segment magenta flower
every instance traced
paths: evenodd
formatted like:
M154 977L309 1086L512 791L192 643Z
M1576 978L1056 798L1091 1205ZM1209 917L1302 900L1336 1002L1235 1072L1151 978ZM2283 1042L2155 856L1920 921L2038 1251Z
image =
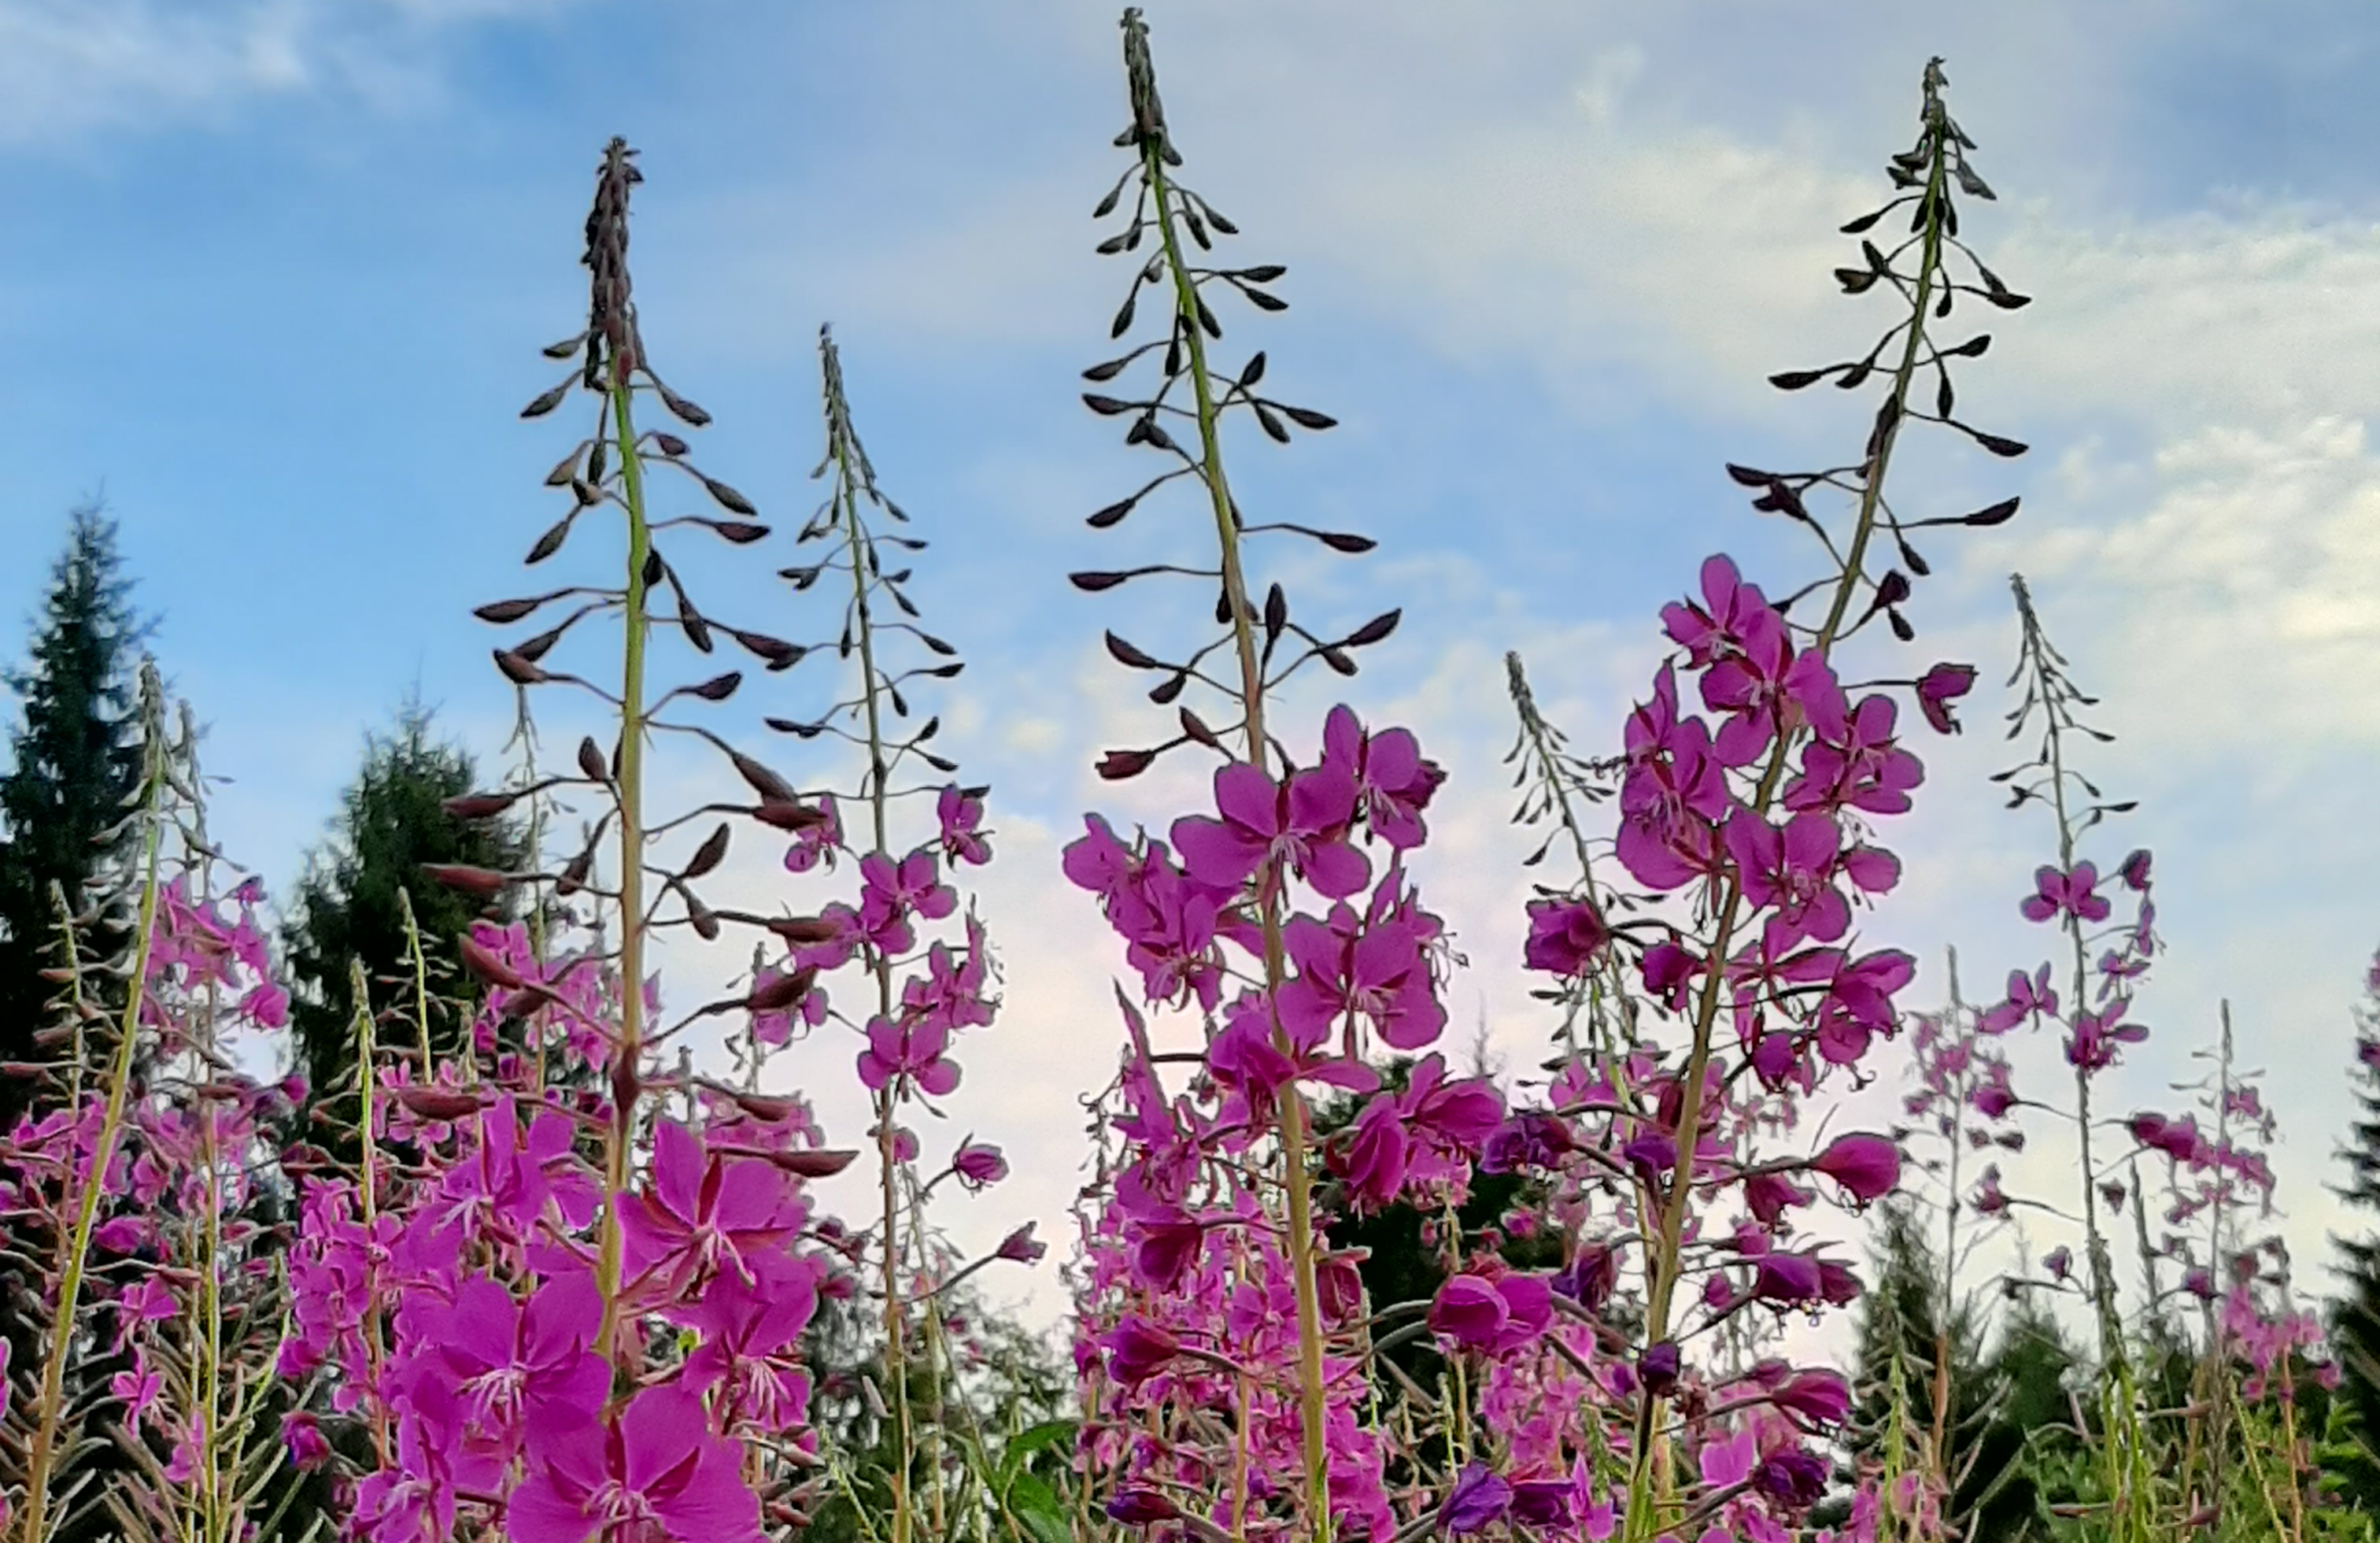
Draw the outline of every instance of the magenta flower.
M1523 959L1526 967L1569 978L1583 977L1609 942L1610 935L1596 905L1585 899L1544 898L1528 902L1529 929Z
M1428 1327L1463 1347L1500 1355L1534 1342L1549 1328L1552 1313L1550 1282L1547 1277L1535 1274L1508 1273L1493 1277L1468 1272L1449 1278L1440 1287L1427 1314Z
M2098 878L2095 865L2087 860L2078 863L2070 871L2062 872L2053 865L2045 865L2036 869L2036 893L2022 901L2021 911L2027 920L2045 921L2063 912L2087 922L2106 921L2111 911L2108 903L2095 893Z
M1838 1372L1824 1367L1796 1371L1773 1389L1770 1399L1779 1408L1819 1425L1838 1425L1847 1417L1851 1402L1851 1389L1846 1379Z
M1981 1033L2000 1034L2035 1014L2055 1015L2058 1008L2058 994L2049 984L2050 966L2045 962L2031 978L2019 969L2010 972L2007 1000L1982 1014L1977 1026Z
M835 852L842 843L842 832L835 800L831 794L819 796L815 808L821 820L795 832L793 844L784 856L783 866L789 871L801 874L820 866L832 867Z
M1422 756L1415 735L1400 727L1371 734L1365 732L1352 710L1343 705L1333 708L1324 724L1322 765L1343 773L1355 784L1358 804L1368 830L1394 850L1402 851L1420 845L1427 835L1421 814L1445 778L1443 769Z
M1182 1345L1176 1335L1137 1315L1127 1315L1099 1340L1106 1354L1110 1374L1127 1388L1136 1387L1172 1364L1181 1355Z
M1916 696L1921 711L1929 724L1939 734L1957 734L1961 729L1954 715L1950 704L1972 690L1977 673L1973 666L1946 662L1934 665L1917 682Z
M1351 1125L1344 1140L1331 1148L1331 1166L1347 1183L1349 1196L1360 1209L1378 1209L1393 1201L1402 1187L1408 1166L1408 1142L1393 1094L1372 1099Z
M1887 1136L1870 1134L1850 1134L1838 1137L1810 1163L1812 1168L1840 1184L1858 1204L1870 1203L1891 1192L1899 1184L1903 1158L1898 1144Z
M984 813L981 789L967 790L953 785L945 787L938 796L937 809L941 854L952 862L980 866L990 861L991 852L979 828Z
M710 1270L731 1270L748 1282L754 1279L751 1257L781 1251L808 1221L808 1209L794 1180L768 1160L707 1152L698 1136L674 1121L659 1121L655 1124L650 1182L625 1200L620 1219L631 1276L655 1282L666 1294L676 1295L698 1275Z
M807 1421L810 1389L809 1374L799 1364L800 1337L815 1315L821 1268L815 1260L784 1255L756 1256L754 1278L748 1282L727 1271L715 1276L685 1320L702 1333L702 1343L685 1362L684 1383L689 1391L707 1392L717 1387L722 1413L777 1435L794 1431Z
M1724 833L1728 850L1742 877L1744 893L1755 906L1773 906L1794 941L1806 937L1827 942L1840 938L1850 926L1850 906L1830 880L1841 840L1834 817L1815 811L1797 814L1780 830L1749 808L1739 808L1727 823Z
M1659 613L1668 636L1687 650L1690 666L1703 670L1728 652L1742 650L1744 640L1764 619L1774 614L1758 586L1744 583L1733 560L1722 553L1705 559L1698 575L1704 603L1670 602Z
M1438 1524L1440 1531L1456 1537L1478 1533L1504 1518L1512 1506L1513 1497L1511 1483L1481 1464L1472 1463L1462 1469L1439 1512Z
M2072 1256L2070 1248L2061 1245L2050 1252L2043 1260L2044 1268L2052 1278L2062 1283L2070 1280L2072 1264Z
M1715 736L1713 748L1720 763L1730 767L1746 766L1758 759L1787 725L1806 719L1825 731L1838 726L1844 713L1842 694L1825 658L1814 650L1795 654L1783 621L1771 610L1753 618L1738 651L1715 661L1702 677L1701 693L1706 708L1730 713Z
M463 1437L490 1448L498 1464L510 1456L525 1427L592 1421L600 1413L610 1392L611 1368L603 1357L589 1349L600 1330L603 1306L591 1275L577 1273L552 1279L533 1291L525 1308L504 1285L483 1275L464 1281L451 1303L422 1314L416 1330L422 1348L409 1369L411 1384L434 1379L455 1403Z
M1629 765L1619 797L1621 818L1614 849L1621 863L1640 882L1660 891L1673 890L1710 869L1716 856L1712 828L1725 814L1730 803L1723 766L1713 754L1707 729L1700 720L1679 716L1674 674L1666 665L1657 676L1653 700L1633 710L1624 734Z
M998 1182L1008 1174L1009 1167L1000 1148L993 1145L969 1142L959 1148L953 1158L952 1169L968 1187L978 1190Z
M741 1479L742 1447L712 1433L700 1399L682 1388L665 1384L637 1394L614 1422L529 1428L530 1469L505 1506L506 1530L513 1543L586 1543L598 1533L611 1543L748 1543L760 1537L759 1500Z
M1276 875L1285 868L1295 871L1320 894L1337 900L1359 891L1369 881L1370 860L1346 840L1357 800L1356 784L1343 766L1327 764L1294 774L1280 785L1252 764L1235 763L1218 770L1213 788L1220 818L1184 817L1172 826L1172 840L1193 879L1218 890L1233 891L1262 870Z
M880 1016L871 1018L867 1030L868 1045L857 1057L857 1074L862 1085L875 1091L905 1079L928 1096L946 1096L960 1081L960 1068L943 1057L950 1038L947 1027L938 1022L905 1020L898 1025Z
M1007 1262L1031 1264L1038 1262L1048 1252L1048 1245L1035 1238L1037 1222L1028 1221L1008 1233L995 1247L992 1257Z
M1446 1012L1437 999L1424 945L1439 932L1437 922L1414 907L1393 906L1377 895L1363 923L1350 906L1334 906L1328 923L1303 915L1293 917L1282 929L1283 945L1299 974L1282 986L1277 1000L1283 1027L1300 1043L1316 1044L1332 1025L1361 1020L1386 1044L1397 1050L1419 1050L1435 1040L1445 1027Z
M1923 782L1923 767L1915 756L1899 747L1893 736L1898 709L1888 697L1875 694L1863 699L1834 732L1824 733L1804 749L1802 774L1785 789L1784 807L1792 810L1852 808L1877 814L1904 813L1912 806L1909 792Z

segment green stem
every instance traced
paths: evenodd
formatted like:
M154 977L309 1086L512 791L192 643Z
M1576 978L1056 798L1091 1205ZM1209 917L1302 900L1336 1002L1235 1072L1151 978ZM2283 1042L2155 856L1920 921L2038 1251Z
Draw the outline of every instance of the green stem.
M914 1437L906 1373L906 1324L899 1285L900 1236L894 1084L890 1082L877 1093L876 1109L881 1208L881 1278L887 1381L890 1385L896 1446L891 1475L892 1507L891 1543L908 1543L914 1521L909 1482ZM832 448L837 470L837 497L844 528L854 588L855 628L862 674L868 764L866 784L875 855L890 857L886 764L879 675L873 651L872 622L867 584L868 552L858 512L858 489L847 443L838 434ZM879 1000L879 1014L890 1022L895 1006L891 960L872 947L869 951Z
M1209 492L1220 551L1221 580L1239 665L1247 761L1260 771L1268 770L1263 710L1265 686L1239 547L1238 524L1221 463L1218 407L1198 316L1198 302L1175 226L1172 197L1158 140L1149 137L1142 148L1143 165L1174 291L1176 322L1184 336L1200 438L1202 478ZM1329 1543L1333 1525L1329 1502L1326 1429L1327 1411L1308 1149L1308 1112L1301 1091L1291 1081L1278 1094L1276 1115L1281 1128L1287 1203L1287 1228L1298 1323L1301 1428L1309 1525L1319 1543ZM1267 870L1257 874L1268 999L1275 995L1286 975L1278 875ZM1285 1052L1292 1048L1276 1014L1274 1042Z
M1693 1048L1682 1078L1676 1160L1664 1197L1651 1268L1645 1342L1649 1345L1667 1338L1680 1271L1679 1256L1724 971L1723 966L1743 907L1742 875L1729 872L1694 1023ZM1926 222L1902 358L1893 373L1889 417L1884 420L1861 492L1855 526L1830 607L1811 648L1823 659L1829 654L1864 575L1864 555L1874 536L1888 465L1905 413L1906 399L1925 336L1925 322L1940 259L1944 184L1947 168L1945 119L1937 113L1927 123L1930 174L1925 197L1935 212ZM1631 1543L1645 1543L1659 1532L1655 1464L1664 1399L1647 1396L1642 1402L1632 1465L1625 1538ZM1764 820L1774 800L1802 725L1784 725L1750 808Z
M621 1209L628 1191L644 1029L643 966L645 938L642 891L645 838L641 812L646 648L649 628L646 565L650 549L638 450L632 419L629 379L625 366L615 359L610 399L627 527L626 578L624 598L624 657L617 776L620 867L620 1039L613 1072L613 1121L606 1142L606 1193L598 1270L603 1309L601 1343L606 1355L617 1364L623 1241Z

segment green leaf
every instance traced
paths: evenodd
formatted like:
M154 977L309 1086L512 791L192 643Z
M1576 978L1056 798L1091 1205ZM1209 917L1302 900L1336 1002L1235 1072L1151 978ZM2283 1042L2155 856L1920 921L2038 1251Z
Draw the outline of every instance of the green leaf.
M1036 1543L1073 1543L1072 1531L1063 1508L1055 1491L1039 1476L1022 1472L1013 1478L1003 1501L1008 1513L1032 1536Z

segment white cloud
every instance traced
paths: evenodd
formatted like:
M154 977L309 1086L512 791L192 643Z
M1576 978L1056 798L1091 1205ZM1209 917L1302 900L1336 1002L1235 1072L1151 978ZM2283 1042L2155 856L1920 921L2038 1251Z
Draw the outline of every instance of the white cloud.
M0 0L0 143L70 141L97 129L151 129L188 122L212 122L255 99L343 88L380 99L418 95L427 83L423 48L436 30L462 23L549 13L569 0Z

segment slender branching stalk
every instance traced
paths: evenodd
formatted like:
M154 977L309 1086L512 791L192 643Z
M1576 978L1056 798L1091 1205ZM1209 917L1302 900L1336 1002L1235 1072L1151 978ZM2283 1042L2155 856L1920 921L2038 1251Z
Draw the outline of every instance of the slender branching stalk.
M107 1094L88 1175L83 1177L74 1201L73 1225L57 1239L56 1277L59 1281L29 1448L18 1537L25 1543L49 1543L52 1532L51 1488L59 1450L67 1365L79 1333L80 1306L91 1241L105 1187L103 1180L123 1133L155 934L161 883L165 803L170 782L173 747L167 740L163 684L152 662L143 661L140 685L144 767L135 818L139 830L137 926L115 1046L105 1077Z

